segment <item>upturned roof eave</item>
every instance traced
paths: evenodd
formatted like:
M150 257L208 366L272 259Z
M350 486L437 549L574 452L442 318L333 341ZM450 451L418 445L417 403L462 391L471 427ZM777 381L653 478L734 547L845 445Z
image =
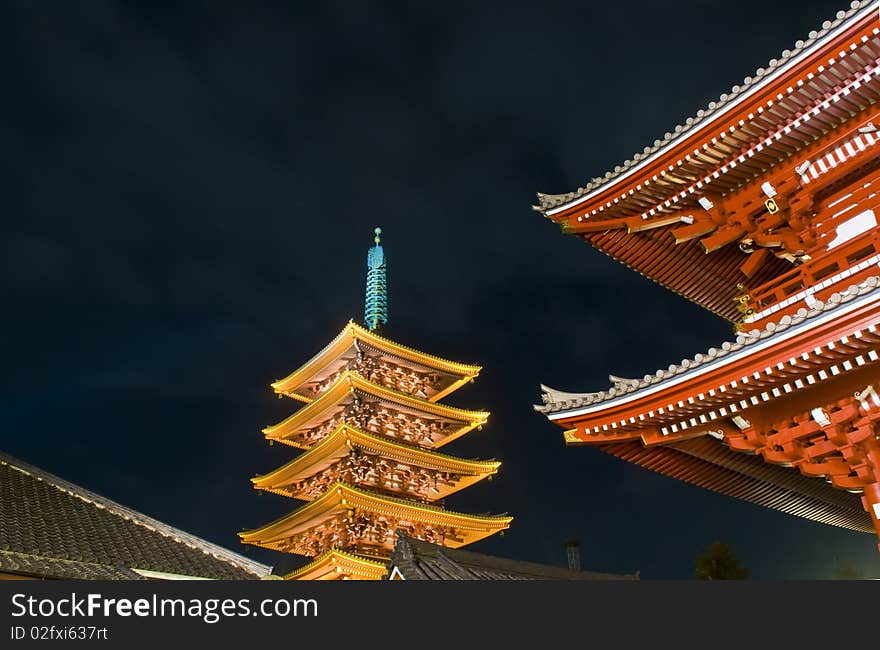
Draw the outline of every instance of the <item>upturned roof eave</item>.
M319 498L284 516L257 528L237 533L244 544L270 544L307 529L314 522L333 515L338 509L357 508L380 514L392 511L397 511L415 520L459 527L465 532L477 532L488 530L487 535L507 528L514 517L506 515L475 515L457 512L433 505L417 503L404 499L382 495L337 481Z
M340 550L336 547L332 547L307 564L283 576L284 580L298 580L310 576L305 579L332 579L325 576L337 573L337 568L342 569L342 573L348 572L356 574L359 579L380 579L386 575L388 571L386 563L366 558ZM326 570L318 577L311 575L322 570Z
M440 404L409 395L375 383L365 379L355 372L346 370L331 387L319 397L277 424L266 427L262 431L267 438L280 440L289 436L321 413L337 404L351 392L359 390L381 400L386 400L403 407L427 413L435 416L469 424L472 428L486 422L491 413L483 411L473 411Z
M280 489L299 479L312 474L315 466L340 457L340 452L354 446L366 451L373 451L386 457L438 470L472 475L487 476L495 472L502 463L498 461L469 460L418 447L371 434L343 422L332 434L310 449L286 464L268 473L250 479L258 489Z
M273 567L258 562L151 517L143 513L116 502L3 452L0 452L0 463L44 483L69 496L113 515L121 520L155 533L172 543L184 545L235 569L255 577L261 577L270 573ZM22 549L5 549L11 552ZM84 563L78 560L73 561Z

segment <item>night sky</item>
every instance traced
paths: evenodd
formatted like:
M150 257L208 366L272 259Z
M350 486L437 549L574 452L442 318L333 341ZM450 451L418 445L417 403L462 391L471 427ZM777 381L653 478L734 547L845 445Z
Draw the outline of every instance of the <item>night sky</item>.
M684 2L409 3L311 2L73 3L8 3L0 21L4 90L0 110L3 187L0 449L175 526L284 570L298 565L300 558L243 546L235 534L290 512L299 502L254 492L248 479L287 462L297 450L265 442L260 429L289 415L299 403L275 398L268 384L307 361L352 318L361 319L366 251L379 224L389 262L390 338L433 354L485 367L477 381L446 398L447 404L493 411L488 425L443 449L459 456L503 459L500 475L451 497L446 506L468 512L508 512L516 517L509 532L469 547L490 554L563 565L565 538L580 538L584 569L641 573L643 578L690 578L696 556L715 539L729 542L755 579L829 577L837 559L880 577L877 538L782 514L666 478L588 447L564 447L561 429L533 411L542 382L570 392L605 389L608 375L641 376L733 338L729 324L616 263L529 209L536 192L567 192L629 158L845 7L843 1L692 0Z

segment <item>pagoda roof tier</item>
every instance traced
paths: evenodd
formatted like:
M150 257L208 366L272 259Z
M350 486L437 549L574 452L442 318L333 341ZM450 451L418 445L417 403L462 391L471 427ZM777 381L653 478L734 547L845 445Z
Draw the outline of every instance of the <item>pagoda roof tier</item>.
M834 487L824 480L805 476L794 470L765 462L761 456L745 454L731 449L721 441L707 436L698 438L680 440L667 444L646 447L637 440L599 445L602 451L659 473L700 487L799 517L860 532L871 533L874 529L870 515L863 508L858 495Z
M337 548L331 548L307 564L283 576L285 580L380 580L388 574L386 563L345 552Z
M475 378L481 370L480 366L454 362L404 346L381 336L350 320L340 333L322 350L310 360L286 377L270 384L276 393L309 403L322 392L322 386L336 374L344 371L357 357L358 350L374 353L416 373L437 375L436 381L424 384L425 398L436 402ZM387 384L393 384L393 378L389 378ZM396 385L388 386L392 388L400 388Z
M869 372L871 368L877 368L880 357L880 276L871 277L829 297L826 302L815 302L810 309L802 308L793 316L786 315L762 328L738 335L735 340L639 379L628 379L612 376L613 387L596 393L566 393L542 386L544 404L534 407L564 427L575 427L566 431L566 442L605 442L615 439L641 438L646 444L661 442L667 437L710 428L717 422L754 406L766 404L799 390L851 373Z
M430 500L442 499L489 476L496 473L501 463L497 461L468 460L424 449L381 436L377 436L343 423L330 435L301 455L272 472L250 479L256 488L291 497L290 489L293 485L326 470L347 456L355 449L399 463L458 476L458 480L451 483L438 483L433 494L424 496ZM306 495L292 494L297 498L311 500Z
M875 155L878 142L876 104L880 99L880 36L875 2L860 2L830 22L739 85L630 160L572 193L557 195L539 194L538 212L630 268L734 323L742 318L735 299L742 293L737 285L760 287L791 270L791 261L808 259L800 238L801 227L788 227L811 213L814 198L829 184L847 175L860 173ZM763 211L768 196L778 198L780 214Z
M443 423L442 430L428 433L418 442L421 446L431 448L444 445L486 422L490 414L484 411L474 411L447 406L416 397L370 382L354 372L347 370L336 380L333 386L314 400L280 423L264 428L263 432L267 439L300 448L307 449L333 431L331 430L311 441L304 433L338 419L338 424L345 420L346 407L351 406L356 398L367 401L374 400L389 406L399 413L426 420L435 420ZM395 435L389 431L385 431L385 435Z
M392 523L392 530L403 522L424 524L454 529L459 537L445 539L443 544L456 548L479 540L508 528L513 517L505 515L475 515L456 512L435 506L382 495L337 482L320 497L289 514L259 528L238 533L243 543L252 544L276 550L285 550L290 538L320 526L329 520L348 515L352 511L365 514L372 519L383 518ZM385 549L390 553L391 547Z

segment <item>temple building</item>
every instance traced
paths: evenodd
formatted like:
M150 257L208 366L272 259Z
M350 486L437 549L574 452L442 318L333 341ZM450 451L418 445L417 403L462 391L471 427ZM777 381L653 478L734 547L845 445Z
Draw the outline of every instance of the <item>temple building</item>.
M387 564L399 535L455 549L507 529L513 517L503 515L470 515L445 508L445 498L498 472L499 461L469 460L446 454L438 449L486 423L490 413L446 406L439 401L476 377L482 368L438 358L391 341L377 332L388 323L386 263L378 227L374 246L369 249L364 327L351 320L323 350L294 372L270 385L280 398L287 397L304 404L286 420L262 430L267 440L306 450L281 467L252 479L254 488L306 502L290 514L254 530L239 532L242 542L314 559L287 575L286 579L382 579L388 575Z
M595 392L565 392L543 386L543 404L534 408L562 427L568 445L586 444L671 477L798 516L855 530L880 534L880 231L878 225L880 174L880 43L877 2L857 2L799 42L626 162L567 195L539 194L538 211L573 235L657 283L731 322L735 337L681 362L632 379L610 375L611 387Z

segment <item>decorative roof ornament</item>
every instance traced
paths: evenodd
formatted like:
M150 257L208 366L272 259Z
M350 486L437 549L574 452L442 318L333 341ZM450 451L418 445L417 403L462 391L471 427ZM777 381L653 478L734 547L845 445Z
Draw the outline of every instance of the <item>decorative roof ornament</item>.
M377 227L375 231L374 246L368 250L365 307L365 324L370 331L381 331L382 326L386 325L388 321L388 309L386 263L383 249L380 243L381 228Z

